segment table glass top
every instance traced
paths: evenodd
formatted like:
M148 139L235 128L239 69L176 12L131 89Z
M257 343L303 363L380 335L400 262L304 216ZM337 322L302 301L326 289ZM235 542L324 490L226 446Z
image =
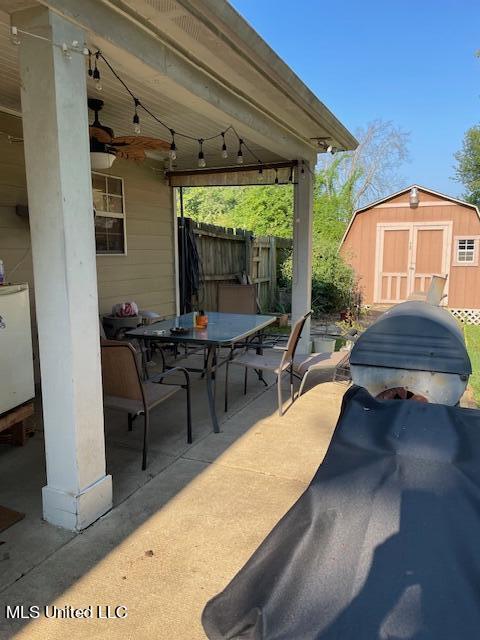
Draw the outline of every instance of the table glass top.
M127 332L127 336L143 339L153 339L174 342L188 342L224 344L230 344L241 340L268 326L276 321L276 316L245 314L233 314L207 311L208 325L205 329L200 329L193 326L193 314L190 313L164 320L150 325L142 326ZM180 335L172 335L169 329L180 327L187 329L187 333Z

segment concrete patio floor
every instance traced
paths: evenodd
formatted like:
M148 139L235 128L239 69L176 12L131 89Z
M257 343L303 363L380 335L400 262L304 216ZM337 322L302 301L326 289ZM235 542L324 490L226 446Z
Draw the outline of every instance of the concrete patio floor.
M186 444L182 403L178 394L153 415L150 465L145 473L140 470L141 428L128 433L125 414L107 414L106 427L109 469L113 476L116 508L78 536L42 522L39 490L43 483L43 440L36 435L24 449L1 450L2 479L6 472L11 481L0 487L0 503L27 512L26 519L0 534L0 591L0 638L13 638L127 638L204 639L200 621L201 612L208 599L223 588L248 558L261 541L305 489L326 452L346 385L326 382L310 389L280 418L277 413L275 388L266 389L252 376L247 397L242 394L242 376L239 371L231 382L231 409L226 416L220 410L223 374L219 380L218 406L222 433L211 434L203 381L197 380L193 388L195 425L193 446ZM128 618L116 620L5 620L4 612L6 605L48 605L82 607L104 605L128 607Z

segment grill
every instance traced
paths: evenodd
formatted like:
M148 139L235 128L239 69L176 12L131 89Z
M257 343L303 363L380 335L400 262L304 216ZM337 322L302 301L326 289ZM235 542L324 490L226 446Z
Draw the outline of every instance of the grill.
M461 329L449 312L442 308L420 301L409 301L393 307L377 319L357 340L350 355L351 375L354 383L367 389L372 396L383 398L410 398L452 406L458 403L466 388L472 369Z

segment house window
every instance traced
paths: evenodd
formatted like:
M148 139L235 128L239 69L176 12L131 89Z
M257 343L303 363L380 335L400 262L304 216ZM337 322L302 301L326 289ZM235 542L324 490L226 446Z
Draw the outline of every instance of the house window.
M126 253L125 216L123 178L92 172L93 203L95 210L95 237L97 254L118 254L122 255Z
M478 238L456 238L456 257L455 261L457 265L474 265L478 264L477 251Z

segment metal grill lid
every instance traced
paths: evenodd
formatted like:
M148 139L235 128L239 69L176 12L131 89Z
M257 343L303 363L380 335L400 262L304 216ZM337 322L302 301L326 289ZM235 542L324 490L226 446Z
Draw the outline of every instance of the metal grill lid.
M472 371L471 364L465 345L463 334L455 319L444 309L419 301L409 301L395 306L386 312L361 335L353 347L349 361L353 365L361 365L470 375Z

